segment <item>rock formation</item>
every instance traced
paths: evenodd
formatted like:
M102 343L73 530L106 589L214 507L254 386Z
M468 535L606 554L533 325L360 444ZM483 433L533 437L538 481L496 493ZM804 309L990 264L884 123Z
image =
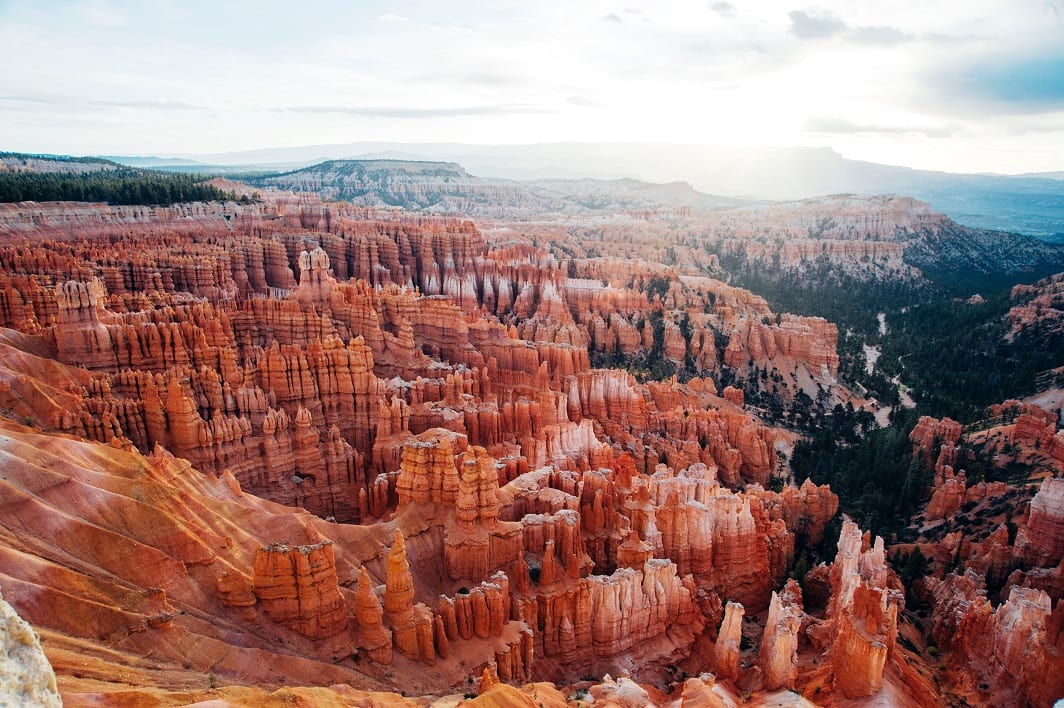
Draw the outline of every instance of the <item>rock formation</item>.
M739 671L739 662L742 621L744 611L741 604L730 602L726 606L723 620L714 649L714 674L720 679L724 680L737 678Z
M937 458L931 458L942 453L942 446L955 446L960 439L963 429L960 423L949 418L937 419L927 416L922 416L911 432L909 438L914 443L914 448L921 456L926 465L937 464Z
M370 578L364 566L360 571L357 595L354 603L353 612L359 631L360 648L375 662L389 665L392 661L392 639L390 633L382 625L383 612L381 604L372 587Z
M1026 703L1034 705L1050 705L1064 690L1064 652L1060 649L1061 631L1064 626L1064 605L1058 603L1055 610L1044 591L1026 588L1013 588L1006 602L994 609L987 599L983 580L970 570L964 576L951 575L934 588L934 612L932 616L932 635L939 644L952 649L951 658L967 670L980 677L984 698L991 702Z
M280 544L273 544L259 549L254 568L254 592L263 610L270 619L287 625L296 631L314 639L323 639L337 635L347 629L348 619L347 606L340 594L337 582L336 568L331 541L318 544L292 547Z
M1017 539L1017 547L1023 559L1031 565L1042 567L1058 565L1064 558L1064 479L1054 478L1046 478L1042 483L1038 492L1030 503L1030 513L1027 525L1021 535Z
M760 647L760 657L765 689L774 690L782 688L793 689L796 685L798 673L797 656L803 614L801 590L794 580L790 580L781 594L773 592L770 604Z
M1064 291L1064 276L1059 273L1032 284L1020 284L1012 288L1011 297L1017 304L1011 308L1008 315L1012 325L1010 336L1014 337L1025 330L1038 327L1045 331L1058 331L1064 322L1064 303L1061 298Z
M780 494L781 508L781 515L788 529L793 532L798 540L811 547L820 543L827 525L837 512L839 503L838 498L827 485L816 485L807 478L800 487L785 486ZM775 506L775 500L767 495L759 495L762 499L762 504L767 508Z
M0 704L15 706L40 706L48 708L58 707L62 705L57 687L55 674L41 647L39 638L30 625L20 618L8 603L0 595Z
M655 473L655 527L660 530L663 553L677 563L681 572L689 572L726 597L756 609L767 607L772 584L781 577L793 555L794 539L782 518L772 519L764 510L757 496L731 493L719 487L705 465L695 465L675 477L666 469Z
M884 671L894 649L898 630L898 611L904 600L897 583L886 563L883 540L877 537L871 549L862 552L862 533L852 521L846 520L843 524L836 558L830 573L832 594L827 614L830 630L829 654L836 690L847 698L860 698L874 695L882 688Z
M396 648L405 655L411 658L417 658L419 654L417 624L414 609L414 592L413 579L408 565L404 536L397 530L388 558L386 590L383 599L383 607L393 632L393 637Z
M967 494L967 480L965 472L955 473L951 467L946 466L935 474L934 489L925 513L926 521L932 521L949 518L958 512L965 502Z

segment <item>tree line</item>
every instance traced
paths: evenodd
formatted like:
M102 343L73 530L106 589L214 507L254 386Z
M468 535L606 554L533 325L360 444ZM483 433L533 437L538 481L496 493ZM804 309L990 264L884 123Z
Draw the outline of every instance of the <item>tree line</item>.
M201 175L164 173L130 168L84 173L0 173L0 202L39 201L72 201L105 202L118 205L169 205L180 202L201 201L235 200L236 196L204 182L205 178Z

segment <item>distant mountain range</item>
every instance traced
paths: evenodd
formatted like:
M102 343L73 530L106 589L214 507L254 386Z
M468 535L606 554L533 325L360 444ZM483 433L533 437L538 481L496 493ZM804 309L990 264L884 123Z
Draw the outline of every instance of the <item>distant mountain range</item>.
M472 176L458 163L386 159L368 160L333 160L279 174L245 175L241 179L256 186L315 192L325 198L342 199L361 205L379 207L396 206L435 213L455 213L477 217L521 218L553 213L572 214L593 211L657 210L663 208L690 208L704 210L738 205L747 201L713 196L699 192L684 182L657 184L630 179L601 180L591 179L546 179L522 181Z
M103 159L132 167L162 169L169 168L208 168L206 164L193 160L182 158L164 158L152 156L99 156Z
M1064 172L1054 172L1014 176L934 172L846 159L828 148L723 148L673 144L557 143L526 145L472 145L453 143L376 143L364 142L158 158L112 158L129 165L135 159L138 166L224 173L291 170L334 159L352 158L444 161L457 163L474 176L518 180L594 178L601 179L628 178L660 183L685 181L701 192L735 198L787 200L839 193L908 195L924 200L961 223L976 227L1016 231L1048 240L1064 240ZM167 162L174 157L190 162L179 165Z

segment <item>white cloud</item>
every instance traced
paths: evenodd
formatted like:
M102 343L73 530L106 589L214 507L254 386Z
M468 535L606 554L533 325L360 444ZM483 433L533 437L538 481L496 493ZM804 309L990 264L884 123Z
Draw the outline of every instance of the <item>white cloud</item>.
M1064 145L1054 133L1026 129L1035 113L1023 105L989 116L961 100L965 87L954 80L1000 56L1019 67L1057 54L1060 2L1017 4L1002 0L934 1L900 0L887 4L830 0L809 4L780 0L743 4L710 0L664 0L643 10L604 0L568 4L531 2L404 4L399 15L393 2L309 3L299 6L268 0L233 0L223 4L192 0L178 8L103 0L73 1L63 13L42 3L0 3L0 64L18 69L0 73L0 130L8 149L90 152L208 152L288 144L363 140L502 142L606 140L780 145L794 143L829 145L868 159L905 154L934 156L943 170L963 164L989 170L1026 161L1033 170L1060 166L1033 163L1064 155ZM1037 120L1064 125L1064 116L1044 112ZM925 152L898 150L905 139Z

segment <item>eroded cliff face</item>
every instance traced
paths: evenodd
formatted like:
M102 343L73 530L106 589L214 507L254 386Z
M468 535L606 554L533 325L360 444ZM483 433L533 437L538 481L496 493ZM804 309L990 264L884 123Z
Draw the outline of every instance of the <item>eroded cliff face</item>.
M751 270L778 276L786 274L807 280L827 274L823 266L830 263L831 275L843 273L857 281L878 279L917 280L921 273L906 260L907 247L958 228L948 218L933 211L929 205L906 197L837 195L794 202L752 205L692 212L626 213L598 219L595 224L567 227L588 248L595 241L609 241L616 257L672 264L694 272L716 272L725 262L730 270Z
M262 610L271 620L285 625L297 632L313 639L326 639L345 632L348 622L348 610L339 590L331 541L292 547L280 544L273 544L259 549L255 559L253 580L254 594Z
M933 210L929 204L897 195L832 195L792 202L735 206L704 212L614 213L589 223L558 223L576 237L560 252L569 253L572 241L594 253L597 244L608 242L614 256L665 263L690 272L725 272L800 283L811 288L819 284L886 281L921 283L926 271L968 271L986 274L1060 271L1061 257L1052 246L1027 237L964 227ZM1019 307L1024 308L1026 295L1021 293Z
M664 551L664 533L655 530L654 478L638 473L626 455L580 476L547 468L522 474L500 488L494 460L445 428L427 431L422 440L437 436L437 445L414 445L399 476L415 479L399 489L423 487L424 498L404 498L390 521L377 525L340 525L264 501L243 491L232 474L205 475L158 447L151 457L144 457L127 442L107 445L56 437L5 424L7 493L3 529L9 548L2 581L36 625L91 643L122 639L121 650L135 654L165 642L157 655L163 674L211 670L267 685L306 671L313 681L381 678L383 667L430 664L441 668L416 685L425 692L463 681L470 661L491 665L503 681L521 682L535 675L574 680L582 670L605 671L623 661L648 669L685 657L707 621L697 598L704 592L739 593L753 605L770 592L772 577L753 578L729 549L744 543L730 520L712 533L723 557L682 573ZM748 523L759 524L748 507L759 499L727 491L701 477L707 499L735 500L721 509L725 519L750 514ZM420 484L422 451L446 449L439 486ZM223 647L236 640L243 648L220 663L212 652L190 661L195 646ZM616 549L625 540L640 555L632 567L615 565ZM780 537L790 537L782 519L766 520ZM274 654L279 645L291 645L302 660ZM456 491L445 493L456 467L463 468ZM77 562L46 560L74 552ZM486 567L491 574L478 581L472 570ZM620 505L602 505L606 493ZM662 523L670 535L682 527Z
M1058 448L1061 435L1055 414L1036 405L1012 401L988 408L988 417L964 432L958 422L923 417L911 433L916 458L933 469L929 502L914 527L920 534L916 544L932 564L931 572L938 573L945 567L962 561L982 573L994 597L1014 570L1033 578L1041 576L1061 563L1064 543L1061 526L1064 515L1064 487L1056 476L1064 471ZM1004 470L1009 464L1029 467L1034 473L1026 484L1007 483ZM978 463L977 452L990 462L979 472L997 479L970 479L964 467Z

